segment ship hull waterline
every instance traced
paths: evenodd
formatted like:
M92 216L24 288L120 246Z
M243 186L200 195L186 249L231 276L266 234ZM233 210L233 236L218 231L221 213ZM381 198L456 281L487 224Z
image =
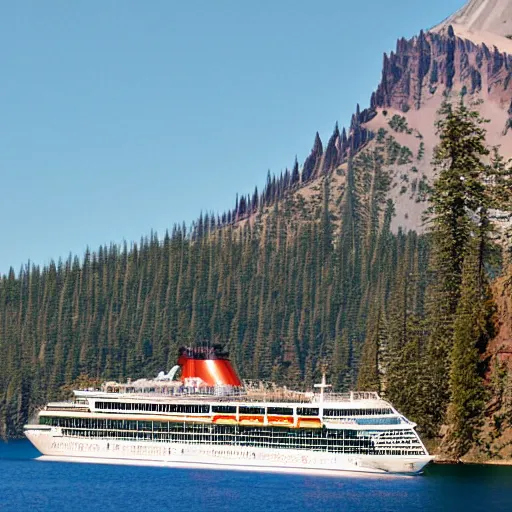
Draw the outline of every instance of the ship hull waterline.
M60 434L59 429L42 428L38 425L26 425L25 434L31 442L43 455L39 460L54 461L67 461L138 465L156 465L168 467L179 467L247 471L315 474L329 476L341 476L347 472L383 474L418 475L433 458L427 455L421 456L339 454L301 450L222 445L184 444L172 442L165 442L67 437Z

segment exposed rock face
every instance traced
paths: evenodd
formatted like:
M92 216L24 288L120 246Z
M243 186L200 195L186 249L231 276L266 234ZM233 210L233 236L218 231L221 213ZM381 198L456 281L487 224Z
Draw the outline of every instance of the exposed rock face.
M303 165L302 182L306 183L335 169L375 137L377 129L388 127L373 121L379 111L388 110L405 115L412 128L426 137L425 143L427 156L429 152L429 134L433 133L436 112L444 98L451 96L455 100L459 94L467 95L470 100L483 100L486 105L481 109L483 116L492 120L489 130L491 144L501 144L505 156L512 157L512 55L512 40L505 37L512 34L512 0L470 0L463 8L430 31L408 40L402 38L397 42L396 51L384 55L381 82L371 98L370 108L361 111L358 105L351 121L349 130L335 128L324 153L322 145L317 133L312 152ZM428 115L418 116L413 113L420 110L429 111ZM430 136L431 147L436 143Z
M320 164L322 158L323 152L323 148L321 140L319 135L317 131L315 138L314 144L310 154L304 163L302 173L302 181L305 182L309 181L315 174Z
M396 211L390 226L393 230L404 229L423 230L422 217L427 205L429 187L435 177L431 163L434 149L438 141L435 126L440 108L444 100L455 102L463 95L466 103L479 110L483 118L490 121L487 126L487 143L491 146L499 145L501 154L506 158L512 158L512 0L470 0L463 8L432 29L409 40L399 39L395 51L384 55L381 81L371 98L369 108L362 110L357 106L348 129L339 130L337 124L325 148L317 133L311 153L303 164L300 180L302 187L314 189L315 181L325 175L339 175L338 190L343 190L344 172L341 168L351 156L356 167L363 161L376 161L384 157L384 164L377 169L360 169L362 173L380 173L390 183L386 198L392 201Z
M440 93L446 94L455 89L459 92L481 95L482 99L495 102L505 110L509 109L512 96L512 56L502 52L495 47L490 49L484 44L478 45L469 40L458 37L451 26L445 33L430 32L426 34L422 33L409 41L402 39L398 41L396 51L384 56L382 80L376 92L373 107L392 108L406 112L412 108L419 109L433 96Z
M343 225L339 218L339 207L350 200L362 213L357 229L365 235L386 224L395 232L402 230L424 231L423 214L428 206L429 194L435 171L431 163L435 146L438 142L435 126L439 110L445 100L456 102L464 95L464 101L490 122L486 125L488 146L499 145L501 154L506 158L512 158L512 39L505 37L512 34L512 0L470 0L465 7L436 27L409 40L399 39L396 50L384 56L381 82L371 97L370 108L362 110L357 106L348 130L335 128L324 150L317 133L311 153L302 166L301 184L293 188L290 195L300 196L297 209L299 219L314 215L322 199L323 184L328 186L334 225L343 235ZM478 461L483 457L512 458L512 323L511 277L496 281L494 289L497 305L497 335L489 345L487 355L492 363L488 381L495 387L484 426L484 442L490 447L485 455L480 447L475 447L466 460ZM512 220L502 212L493 212L502 227L510 227ZM294 166L294 175L298 176L298 166ZM324 182L320 182L326 174L330 177Z
M396 212L391 225L393 230L403 229L423 230L422 219L426 206L428 188L434 177L431 162L434 148L438 141L435 129L438 109L447 98L457 102L462 94L468 103L479 109L484 118L490 120L487 127L489 145L500 145L502 156L512 158L512 55L483 43L479 44L458 35L451 25L438 32L422 32L411 40L400 39L394 52L384 56L381 82L372 95L369 108L361 111L359 104L351 120L349 131L335 129L324 151L317 133L311 154L304 163L301 182L306 184L334 171L346 162L349 156L355 157L359 152L379 148L387 154L385 165L379 172L387 173L390 184L388 198L392 200Z

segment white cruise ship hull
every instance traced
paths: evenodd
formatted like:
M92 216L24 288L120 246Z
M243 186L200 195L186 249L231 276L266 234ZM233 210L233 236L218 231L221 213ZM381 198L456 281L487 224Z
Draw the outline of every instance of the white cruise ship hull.
M428 455L420 456L340 454L302 450L202 444L186 444L129 440L131 441L68 437L62 436L59 428L40 425L27 425L24 430L27 437L47 460L59 460L70 457L77 461L102 462L133 464L150 461L173 467L193 467L274 472L334 474L339 474L346 471L357 472L380 473L417 474L434 458Z

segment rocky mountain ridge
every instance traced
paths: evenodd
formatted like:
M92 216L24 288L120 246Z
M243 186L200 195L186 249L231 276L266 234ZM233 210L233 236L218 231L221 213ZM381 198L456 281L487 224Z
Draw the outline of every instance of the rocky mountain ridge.
M348 130L335 128L325 149L317 132L311 153L303 164L299 187L292 192L306 198L314 196L310 192L324 176L331 176L333 181L331 198L338 201L343 191L343 168L349 158L364 152L372 154L379 142L385 141L385 159L382 171L388 174L390 180L387 198L393 201L395 208L392 228L395 232L400 228L423 232L422 217L426 205L419 187L420 182L431 183L434 177L431 162L434 148L438 141L435 131L435 125L443 100L458 101L462 95L465 101L473 105L489 123L487 127L489 146L500 146L500 151L505 158L512 158L512 42L502 37L511 47L510 53L484 43L479 44L463 36L450 25L443 25L408 40L403 38L397 41L396 50L384 55L381 80L370 100L370 107L362 110L357 106ZM396 151L413 155L407 158L393 158Z

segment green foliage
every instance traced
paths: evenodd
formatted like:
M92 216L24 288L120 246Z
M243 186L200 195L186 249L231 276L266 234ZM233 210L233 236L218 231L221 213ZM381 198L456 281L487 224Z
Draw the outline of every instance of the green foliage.
M387 156L386 165L392 165L396 162L400 155L401 145L390 135L386 140L386 146Z
M494 175L501 174L484 163L489 151L485 143L484 119L461 103L456 106L444 104L438 124L440 143L436 149L434 163L437 173L430 197L429 221L432 244L431 268L434 278L429 290L428 301L429 336L426 359L429 370L426 376L428 395L433 413L426 415L425 425L434 434L446 419L446 413L449 403L454 451L459 456L475 441L477 423L482 402L478 348L483 349L489 336L488 325L492 307L489 302L484 271L490 253L492 224L489 217L489 208L498 206Z
M400 145L394 138L394 137L390 135L385 140L386 161L386 165L394 165L395 163L399 165L405 165L411 163L413 158L413 154L410 149L405 146Z
M420 142L420 143L417 156L417 160L419 161L423 159L425 151L425 146L424 142Z
M373 309L373 314L370 314L365 341L363 346L357 383L357 389L364 391L381 391L381 367L382 363L380 359L382 354L381 335L381 330L382 314L380 311L376 312Z
M383 128L379 128L378 132L377 133L376 140L379 144L380 143L384 142L387 131Z
M400 154L398 160L398 165L405 165L412 162L413 155L412 151L408 148L404 146L403 145L400 149Z
M327 359L329 378L340 391L355 387L369 312L369 298L377 293L384 297L391 285L396 266L403 254L403 240L389 232L394 205L386 200L390 179L384 168L381 150L361 154L348 164L346 185L340 206L334 212L328 177L319 189L320 201L317 214L300 215L293 209L301 200L277 203L268 214L251 223L211 230L207 222L192 232L178 225L160 240L154 234L131 247L112 245L93 252L87 251L82 260L74 258L43 268L27 266L0 279L0 435L19 435L34 411L48 400L69 396L69 388L104 379L121 379L150 376L173 365L180 345L206 341L226 344L237 369L243 378L271 378L299 390L309 386L320 377L320 364ZM342 229L335 228L333 217Z
M178 225L160 241L155 234L130 247L113 245L43 268L27 266L0 279L0 435L18 435L35 410L48 400L66 397L73 386L96 385L100 380L148 377L174 365L178 346L199 342L224 343L230 351L235 366L244 378L266 378L304 390L320 377L323 362L328 361L329 380L342 392L355 387L380 390L404 413L416 421L427 436L437 436L450 402L451 442L459 455L477 438L482 399L480 354L490 334L488 323L492 311L484 271L490 262L492 225L489 210L512 212L511 166L493 152L490 165L482 163L488 154L482 120L463 105L443 108L439 129L441 142L436 152L436 181L431 188L425 175L410 184L417 201L431 200L428 236L390 231L395 208L388 196L391 180L386 165L411 163L414 155L382 130L377 135L377 145L363 150L347 162L342 198L332 201L330 177L326 176L310 202L301 193L261 206L250 221L215 229L201 218L192 231ZM399 131L409 128L394 117Z
M424 175L423 174L421 179L418 183L418 193L416 198L416 202L423 202L427 201L432 191L432 189L430 185L429 186L428 178Z
M483 269L479 264L478 246L465 259L461 292L461 297L457 307L453 330L453 347L451 351L450 372L450 384L451 400L448 417L451 428L448 443L452 443L451 449L455 455L460 457L477 441L482 420L485 397L483 378L483 366L480 360L480 355L486 347L489 340L493 336L492 319L494 308Z
M388 123L391 129L399 133L404 133L411 134L412 130L408 126L406 118L402 116L395 114Z

